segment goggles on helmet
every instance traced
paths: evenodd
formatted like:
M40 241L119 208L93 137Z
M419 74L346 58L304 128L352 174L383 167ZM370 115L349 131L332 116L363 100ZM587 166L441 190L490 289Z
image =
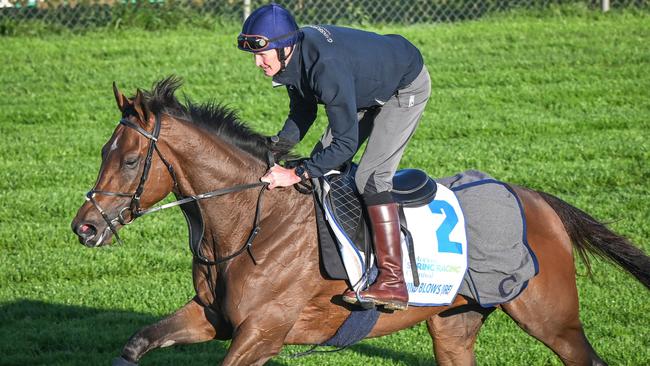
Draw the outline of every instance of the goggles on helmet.
M293 36L297 31L295 31L270 39L261 35L254 35L240 34L237 38L237 44L239 49L244 50L256 52L264 51L274 42Z
M239 48L244 50L261 51L267 48L270 44L270 40L266 37L259 35L250 35L240 34L237 39L238 45Z

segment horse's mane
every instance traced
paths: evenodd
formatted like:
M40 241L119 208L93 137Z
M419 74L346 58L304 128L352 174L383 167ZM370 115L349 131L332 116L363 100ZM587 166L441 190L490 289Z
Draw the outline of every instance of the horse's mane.
M238 118L235 112L219 104L212 101L202 104L196 104L186 97L184 104L180 102L175 95L176 90L182 85L182 80L178 77L172 75L153 84L152 91L143 91L145 102L149 110L154 114L165 113L177 118L182 119L202 128L207 131L217 135L227 142L261 160L266 161L268 152L272 150L277 160L289 157L291 146L286 140L272 145L268 138L254 131Z

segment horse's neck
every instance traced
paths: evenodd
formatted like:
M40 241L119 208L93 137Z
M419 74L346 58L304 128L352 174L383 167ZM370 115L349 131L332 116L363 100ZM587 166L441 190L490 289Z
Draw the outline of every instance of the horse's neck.
M169 146L176 161L174 169L181 173L177 177L180 190L183 195L194 195L222 188L259 181L259 177L263 174L266 168L263 162L231 145L222 139L186 122L176 121L170 130L174 143Z
M185 196L200 194L218 189L257 182L267 169L266 164L258 159L221 139L186 123L182 123L184 130L173 128L180 136L175 136L174 141L180 141L169 147L175 160L173 164L177 174L180 193ZM206 257L222 257L231 254L242 246L252 230L259 189L250 189L200 201L205 227L204 244ZM278 221L291 217L295 207L296 200L306 201L306 197L301 197L288 189L279 189L265 192L261 217L262 221L271 216L277 216ZM300 211L304 215L304 208Z

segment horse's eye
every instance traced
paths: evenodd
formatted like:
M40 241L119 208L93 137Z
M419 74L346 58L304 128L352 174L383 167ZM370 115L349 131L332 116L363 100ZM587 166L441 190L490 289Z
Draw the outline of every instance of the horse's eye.
M139 157L134 157L132 158L128 158L124 160L124 164L126 167L131 169L137 167L139 161Z

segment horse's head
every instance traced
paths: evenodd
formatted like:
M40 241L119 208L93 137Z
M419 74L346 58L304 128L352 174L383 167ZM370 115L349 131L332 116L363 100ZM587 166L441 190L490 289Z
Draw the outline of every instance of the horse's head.
M128 99L113 84L116 101L123 117L110 138L101 149L102 161L95 186L87 195L87 202L81 206L72 222L72 228L81 243L89 247L95 247L111 243L113 236L117 236L117 231L137 217L140 210L147 208L166 197L173 189L174 181L168 169L169 165L162 157L156 144L160 131L159 115L151 113L142 92L138 90L135 97Z

